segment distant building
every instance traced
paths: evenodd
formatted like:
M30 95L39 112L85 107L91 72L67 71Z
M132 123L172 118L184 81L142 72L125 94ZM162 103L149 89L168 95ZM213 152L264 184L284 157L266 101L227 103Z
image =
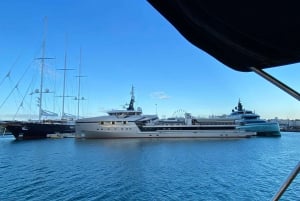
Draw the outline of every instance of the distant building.
M295 131L299 132L300 130L300 119L296 119L292 120L288 119L282 119L274 118L276 119L271 119L268 121L273 121L278 122L280 127L281 131Z

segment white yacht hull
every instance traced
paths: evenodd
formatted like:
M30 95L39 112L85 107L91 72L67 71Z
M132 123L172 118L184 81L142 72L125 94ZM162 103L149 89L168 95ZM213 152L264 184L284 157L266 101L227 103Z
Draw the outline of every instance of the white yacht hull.
M115 126L115 127L104 128L94 124L86 124L82 125L78 124L76 127L76 138L97 139L102 139L123 138L243 138L250 137L256 134L255 132L247 132L243 130L234 129L230 130L170 130L145 131L140 131L138 127L133 123L125 128Z
M108 132L104 132L86 131L84 134L84 138L89 139L102 139L123 138L244 138L253 136L255 133L248 132L228 131L200 131L191 132L193 131L188 132L176 131L178 132L172 131L173 132L164 131L150 132L128 133Z

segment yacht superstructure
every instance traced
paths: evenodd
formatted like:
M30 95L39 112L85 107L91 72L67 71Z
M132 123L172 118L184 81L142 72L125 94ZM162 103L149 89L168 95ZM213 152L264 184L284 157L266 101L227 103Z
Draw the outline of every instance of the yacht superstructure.
M244 109L242 104L240 99L236 108L232 110L232 113L227 117L235 120L237 124L237 128L242 128L248 131L256 132L258 137L259 136L272 136L277 137L281 136L279 124L276 122L269 122L263 119L261 119L259 115L249 110Z

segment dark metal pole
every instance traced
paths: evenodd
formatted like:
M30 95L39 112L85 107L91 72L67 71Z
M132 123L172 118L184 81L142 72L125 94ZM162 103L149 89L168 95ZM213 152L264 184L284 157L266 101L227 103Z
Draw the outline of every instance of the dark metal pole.
M272 83L289 94L295 98L299 101L300 101L300 95L299 93L288 86L275 78L267 73L260 69L258 69L254 67L250 67L251 70L259 75Z
M300 163L299 161L297 165L294 169L290 174L286 180L282 185L276 194L272 199L272 201L278 201L283 194L291 183L292 183L293 179L297 176L300 171Z

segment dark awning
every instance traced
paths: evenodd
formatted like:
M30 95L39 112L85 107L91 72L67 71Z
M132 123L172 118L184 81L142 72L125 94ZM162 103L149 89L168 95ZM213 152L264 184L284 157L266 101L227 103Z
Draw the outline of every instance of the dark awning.
M248 68L253 67L260 69L285 65L298 62L300 61L300 14L299 9L300 3L297 1L275 1L259 0L237 1L229 0L225 1L219 0L148 0L162 15L172 23L175 27L186 39L199 48L203 50L231 68L240 71L252 71Z

